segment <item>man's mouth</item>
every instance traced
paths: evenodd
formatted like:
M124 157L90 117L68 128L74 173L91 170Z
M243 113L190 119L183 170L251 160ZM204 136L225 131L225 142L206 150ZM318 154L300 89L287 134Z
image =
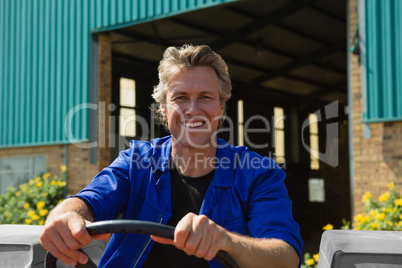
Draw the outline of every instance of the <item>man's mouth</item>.
M184 126L190 128L195 128L203 126L205 123L205 121L201 121L199 122L195 122L183 123Z

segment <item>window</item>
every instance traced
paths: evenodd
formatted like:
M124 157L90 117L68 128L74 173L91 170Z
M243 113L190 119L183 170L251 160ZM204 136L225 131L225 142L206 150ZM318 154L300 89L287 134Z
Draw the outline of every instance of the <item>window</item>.
M135 80L126 78L120 78L120 97L119 104L120 102L119 117L119 132L120 136L135 137L136 135L136 98L135 100L136 92L136 87Z
M275 149L275 161L278 163L285 163L285 128L284 119L285 121L284 109L280 107L274 107L274 122L275 131L274 129Z
M5 193L8 188L12 186L16 187L21 184L27 182L34 177L39 176L46 172L46 156L29 156L27 157L1 158L0 159L0 193Z
M318 118L316 114L309 114L309 126L310 146L310 168L313 170L319 170L320 166L319 161L319 137L318 122Z
M238 145L240 146L244 146L244 113L243 104L243 100L238 100L237 104L238 120Z
M316 178L312 178L308 180L309 198L309 202L321 202L319 203L325 202L325 184L324 179Z

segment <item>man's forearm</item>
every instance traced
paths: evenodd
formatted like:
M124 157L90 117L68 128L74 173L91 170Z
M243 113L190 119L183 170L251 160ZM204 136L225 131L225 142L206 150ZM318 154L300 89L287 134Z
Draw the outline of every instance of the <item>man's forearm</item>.
M259 239L243 236L229 232L229 236L231 241L227 251L236 261L240 267L273 267L277 268L282 267L296 268L299 264L299 258L294 248L282 240L274 239Z
M92 208L84 201L78 198L76 198L72 197L65 200L57 206L50 212L48 217L47 220L48 221L53 218L61 215L68 212L75 212L81 216L86 220L92 222L94 221L94 217L93 215Z

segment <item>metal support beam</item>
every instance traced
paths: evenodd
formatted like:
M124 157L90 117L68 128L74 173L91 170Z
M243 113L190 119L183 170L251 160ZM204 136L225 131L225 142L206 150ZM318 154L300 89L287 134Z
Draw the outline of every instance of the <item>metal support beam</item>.
M289 27L276 22L277 23L271 23L270 25L283 30L289 32L293 34L312 41L325 46L329 44L328 42L318 39L317 37L310 34L304 32L302 33L293 29ZM234 6L228 6L224 8L229 11L251 19L255 19L255 16L240 9ZM312 6L309 7L312 8Z
M211 43L210 45L215 51L219 50L236 41L241 40L244 36L248 35L253 32L260 30L268 25L273 23L288 16L297 11L307 6L308 6L317 1L318 0L300 0L296 2L292 2L273 12L263 17L258 19L242 28L234 32L225 35L219 39Z
M321 97L322 97L334 92L338 92L346 95L347 91L346 87L347 85L347 81L343 81L343 82L328 86L328 87L320 89L300 99L300 110L304 110L306 108L313 102L314 102Z
M177 18L171 18L170 21L180 24L183 24L187 26L195 29L199 31L203 31L207 33L211 36L212 35L217 36L221 35L221 33L201 26L188 21L181 20ZM271 52L279 56L287 58L294 60L297 60L296 56L288 54L271 47L266 46L268 45L263 45L262 48L263 49L267 51ZM247 45L252 47L256 47L256 43L248 41L243 39L244 40L239 41L239 43ZM346 71L341 69L337 68L334 67L333 71L340 74L345 75L346 75ZM321 68L325 68L327 67L323 64L319 63L310 63ZM326 46L331 45L331 44L320 42L322 45ZM213 48L211 44L209 44L212 48ZM304 37L307 38L307 36Z
M225 57L225 62L229 65L235 65L240 66L257 71L265 73L270 73L275 71L276 70L270 69L262 68L258 66L249 64L242 62L229 58ZM310 79L303 78L296 76L288 74L284 74L286 75L282 75L282 77L292 80L294 80L309 84L316 87L323 88L327 86L327 85L314 81ZM325 66L321 67L324 68L324 67Z
M242 88L251 88L273 78L279 76L281 76L295 69L311 62L313 62L334 52L345 46L347 41L343 40L342 41L329 45L329 46L315 52L314 52L307 56L282 67L274 71L261 76L245 84Z

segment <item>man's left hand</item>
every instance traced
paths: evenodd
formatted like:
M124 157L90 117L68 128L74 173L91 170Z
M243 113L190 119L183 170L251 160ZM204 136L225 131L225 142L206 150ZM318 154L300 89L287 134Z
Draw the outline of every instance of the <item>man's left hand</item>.
M224 250L228 243L230 238L225 229L214 222L204 215L197 215L193 213L189 213L180 220L175 229L174 240L155 236L151 236L154 241L164 244L170 244L183 251L188 255L194 255L200 258L204 258L208 261L212 260L216 255L219 250Z

